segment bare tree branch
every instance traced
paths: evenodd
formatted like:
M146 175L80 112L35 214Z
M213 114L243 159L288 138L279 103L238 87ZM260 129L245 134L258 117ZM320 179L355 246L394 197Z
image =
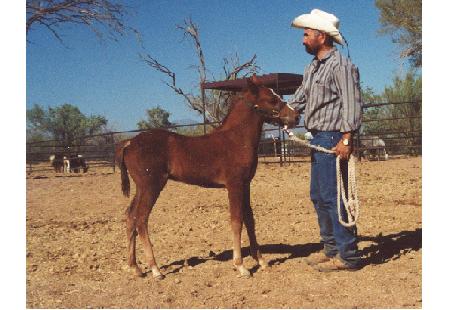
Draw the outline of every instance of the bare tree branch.
M159 62L148 53L145 55L140 55L142 60L154 69L166 75L171 79L171 83L165 82L163 83L171 88L174 92L184 97L189 107L202 114L205 109L206 116L209 121L220 122L227 113L230 105L232 93L218 90L208 90L205 95L205 108L201 99L201 95L195 95L186 92L177 86L174 72ZM192 40L199 63L200 64L189 68L195 68L199 75L199 90L201 93L201 84L206 82L206 67L204 54L201 45L198 25L193 22L191 18L185 20L183 25L177 25L176 28L183 31L183 38L188 38ZM256 64L256 55L242 65L239 61L237 53L229 58L224 58L224 64L223 69L225 73L225 80L237 79L239 75L246 76L257 72L260 68Z
M177 87L176 82L176 76L174 72L164 65L163 65L150 55L148 54L144 55L139 53L141 59L147 64L151 67L158 71L167 75L171 79L171 83L164 82L164 84L171 88L176 94L183 96L190 106L195 110L201 113L203 109L199 109L193 99L193 96L184 92L181 88Z
M224 58L224 64L223 69L225 73L226 77L226 80L233 80L237 79L238 74L244 71L244 70L248 70L248 72L244 73L244 77L252 74L258 71L259 71L260 67L256 65L256 54L248 61L242 64L239 64L239 57L236 53L235 55L230 58L232 59ZM230 64L231 61L231 64L232 68L230 68L226 66Z
M198 26L194 23L193 22L191 18L184 20L184 26L177 25L177 28L183 30L184 32L184 36L188 35L189 36L190 36L193 41L194 45L200 64L198 71L199 71L200 77L200 83L204 83L206 80L206 69L204 55L201 46L199 34L199 30Z
M138 31L131 27L126 26L123 21L124 17L128 12L126 7L113 0L26 0L26 13L27 17L26 24L26 32L28 37L29 32L34 26L43 25L62 43L62 39L58 32L58 27L65 24L77 24L89 27L96 35L101 40L106 33L109 39L117 41L117 36L123 36L129 31L135 33L139 42L142 44Z
M242 78L259 72L260 68L256 63L256 54L249 60L241 65L237 52L235 54L229 57L225 57L222 62L224 63L222 68L225 75L225 80L233 80L238 79L240 74ZM234 93L228 91L214 90L209 91L210 98L208 100L208 109L212 111L213 119L217 121L222 120L228 112L229 107L231 103L231 99Z

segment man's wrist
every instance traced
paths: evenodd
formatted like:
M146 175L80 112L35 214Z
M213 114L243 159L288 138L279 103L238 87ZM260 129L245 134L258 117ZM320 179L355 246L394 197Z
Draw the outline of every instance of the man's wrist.
M352 145L352 136L350 132L345 132L347 133L344 133L341 139L341 141L344 146L351 147Z
M346 139L351 140L352 138L352 132L344 132L342 138L342 139Z

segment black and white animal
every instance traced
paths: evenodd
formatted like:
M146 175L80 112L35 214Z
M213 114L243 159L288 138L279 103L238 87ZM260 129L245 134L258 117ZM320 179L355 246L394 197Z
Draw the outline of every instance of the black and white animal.
M55 172L57 172L61 173L65 172L65 164L64 162L66 158L62 153L57 153L55 154L54 154L49 157L50 163L53 167Z
M83 157L82 155L78 154L76 156L70 157L67 159L68 171L71 172L79 173L82 169L84 174L85 173L88 171L88 165L86 161Z
M51 164L54 168L55 172L60 172L67 173L72 172L79 173L82 169L84 174L87 172L89 167L86 161L81 154L77 154L74 156L67 156L60 153L56 153L58 154L51 155L49 159L50 159Z
M387 160L389 156L388 155L386 151L386 146L385 141L380 138L377 136L366 135L368 136L362 136L360 142L360 146L365 149L363 152L363 157L369 160L375 160L373 159L382 160Z

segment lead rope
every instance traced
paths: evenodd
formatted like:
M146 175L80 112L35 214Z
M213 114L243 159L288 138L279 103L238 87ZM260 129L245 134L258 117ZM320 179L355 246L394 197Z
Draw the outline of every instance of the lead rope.
M343 226L347 227L351 227L355 225L359 216L359 201L357 196L356 177L356 160L354 156L350 155L348 162L348 198L345 194L345 188L343 180L342 173L340 167L340 157L336 157L337 183L337 206L339 221ZM341 213L340 198L341 196L348 217L347 222L344 221Z
M345 193L345 188L340 165L341 160L339 156L336 157L336 166L337 188L337 209L339 222L346 227L351 227L355 225L359 216L359 202L357 194L356 177L356 158L351 154L348 163L348 198ZM330 150L320 146L310 144L310 143L295 136L293 132L287 130L287 128L283 129L288 133L289 139L312 149L329 154L335 154L335 151ZM347 222L343 219L341 211L341 197L348 217Z

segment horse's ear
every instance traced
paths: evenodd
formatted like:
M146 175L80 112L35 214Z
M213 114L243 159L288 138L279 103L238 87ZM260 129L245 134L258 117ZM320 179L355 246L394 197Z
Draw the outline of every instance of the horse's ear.
M259 82L255 73L254 73L251 78L252 82L257 85L259 84Z
M257 80L254 74L251 78L247 78L247 87L253 95L257 96L258 94L258 89Z

